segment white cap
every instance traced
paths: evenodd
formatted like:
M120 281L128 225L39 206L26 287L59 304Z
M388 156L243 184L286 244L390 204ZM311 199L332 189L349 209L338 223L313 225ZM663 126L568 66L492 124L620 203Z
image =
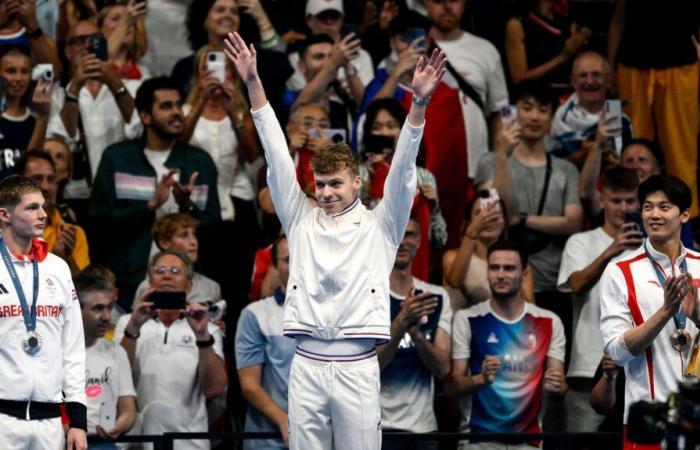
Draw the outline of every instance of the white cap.
M344 15L343 5L342 0L307 0L306 7L306 15L309 16L310 15L315 16L326 10L334 10L338 12L342 15Z

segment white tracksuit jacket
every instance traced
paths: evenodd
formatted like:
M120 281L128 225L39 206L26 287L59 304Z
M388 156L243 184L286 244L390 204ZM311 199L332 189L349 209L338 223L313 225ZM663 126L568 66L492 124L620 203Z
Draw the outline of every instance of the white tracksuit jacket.
M626 331L639 325L663 306L663 287L659 285L657 276L645 251L643 245L636 250L608 264L601 278L601 331L605 351L611 358L624 367L626 379L624 424L626 424L630 405L641 400L665 401L670 394L677 391L679 382L683 380L683 373L690 355L690 349L681 353L672 348L670 337L676 328L673 318L669 320L646 351L636 356L632 355L621 343L622 337ZM679 274L682 261L686 261L688 271L693 277L696 285L700 284L700 254L682 247L680 256L672 267L670 259L665 255L658 252L647 242L649 253L662 269L666 277ZM686 328L694 339L699 330L689 318L686 321Z
M389 278L397 250L405 232L417 186L415 161L424 127L413 127L406 121L401 132L384 189L384 197L375 209L369 211L358 200L338 215L328 215L320 208L312 208L297 181L295 167L289 152L286 139L271 107L267 105L252 113L264 149L268 167L267 179L274 206L288 239L290 259L290 269L283 325L285 336L304 335L326 340L354 338L371 338L380 341L388 340L390 335Z
M39 252L39 286L36 329L42 339L42 347L39 353L33 356L26 354L22 347L22 340L26 333L20 305L14 286L4 263L0 260L0 399L59 403L64 401L86 404L85 391L85 350L81 310L68 266L61 258L46 252L45 242L35 240L35 248L39 245L43 247ZM26 300L31 308L33 292L33 265L28 259L18 259L12 255L13 263L24 290Z

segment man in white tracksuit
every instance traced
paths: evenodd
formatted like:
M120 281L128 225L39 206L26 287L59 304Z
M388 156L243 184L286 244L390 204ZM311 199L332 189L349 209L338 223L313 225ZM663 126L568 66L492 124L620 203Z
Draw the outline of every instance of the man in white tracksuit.
M297 338L297 350L292 363L289 385L289 443L291 449L329 450L336 441L336 448L378 450L381 446L381 430L379 400L379 373L375 345L389 339L389 277L398 247L403 237L417 185L415 160L422 135L425 108L444 71L444 56L436 51L427 63L420 59L412 80L413 103L397 144L382 202L370 212L359 202L358 194L361 184L357 159L345 144L330 145L316 153L313 164L315 192L320 208L312 208L297 182L295 169L282 130L266 97L257 73L255 49L247 47L238 34L232 33L226 41L227 53L247 87L251 102L253 116L268 162L268 184L275 208L288 238L290 267L283 325L285 335Z
M48 252L46 242L38 239L42 236L46 220L45 203L38 181L26 177L12 176L0 182L0 221L1 227L0 254L2 258L0 265L0 447L4 450L60 450L66 443L68 450L86 450L85 351L81 311L68 266L62 259ZM60 405L64 401L70 422L66 439L60 416Z

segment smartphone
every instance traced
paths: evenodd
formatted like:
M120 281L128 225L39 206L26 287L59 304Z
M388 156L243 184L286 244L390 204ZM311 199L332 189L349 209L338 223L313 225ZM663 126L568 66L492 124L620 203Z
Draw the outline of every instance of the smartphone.
M225 314L227 305L225 300L221 300L216 303L209 306L207 311L209 318L209 320L214 321L221 320Z
M367 153L372 153L374 154L381 153L386 150L393 150L394 146L394 138L389 136L370 134L365 138L364 147L364 151Z
M492 188L489 190L483 189L478 192L480 204L480 209L485 210L490 209L494 204L498 209L500 197L496 188Z
M512 126L518 126L517 108L513 105L507 105L501 109L500 114L503 123L507 121L512 120Z
M322 130L324 134L332 143L336 144L340 143L347 142L347 133L345 129L335 129L329 128Z
M149 301L153 302L153 309L182 310L186 308L186 292L169 292L155 291L149 295Z
M216 52L207 52L207 70L212 73L213 76L223 83L225 80L225 56L223 52L214 51Z
M606 100L604 108L605 108L606 125L617 128L619 130L613 134L614 137L618 137L622 136L622 105L620 100Z
M88 46L88 51L93 54L102 61L108 61L107 40L101 36L92 36L89 41Z
M32 81L44 81L50 84L54 83L53 82L54 76L54 72L52 64L45 63L41 64L37 64L33 69L32 72Z
M99 425L107 431L111 431L114 427L116 422L116 412L111 408L103 401L100 405L100 418Z
M421 28L409 28L406 33L405 42L409 45L413 45L416 49L420 48L427 49L428 43L425 30Z
M624 224L627 225L629 224L630 228L633 226L636 231L640 231L645 234L644 232L644 228L641 213L640 211L629 211L624 213Z

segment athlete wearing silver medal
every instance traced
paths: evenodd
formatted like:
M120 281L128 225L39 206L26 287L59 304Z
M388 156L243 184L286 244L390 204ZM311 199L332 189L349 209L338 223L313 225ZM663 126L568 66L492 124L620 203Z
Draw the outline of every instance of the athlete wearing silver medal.
M361 184L357 159L346 144L333 144L317 150L312 165L316 197L321 207L312 208L297 181L295 168L282 130L268 102L257 72L255 48L246 45L237 33L231 33L225 43L227 54L245 83L250 97L252 112L268 165L267 179L276 212L285 230L289 245L289 279L286 292L283 334L297 339L297 349L290 369L288 402L289 444L291 449L326 450L336 447L357 450L378 450L381 446L381 429L379 399L379 372L375 344L388 341L390 323L389 300L389 276L408 221L417 186L415 161L423 131L425 109L445 70L445 56L436 50L428 60L420 57L412 79L413 103L399 137L381 202L370 212L359 202L358 194Z
M601 277L601 330L605 352L619 365L624 367L626 376L625 395L625 425L630 404L640 400L665 401L670 394L677 391L679 382L684 380L687 374L691 339L697 335L700 324L700 301L698 297L698 284L700 280L700 253L685 248L680 241L681 225L688 221L691 202L690 189L677 177L655 174L638 187L638 200L642 207L642 218L648 237L639 248L610 263Z
M85 381L85 354L81 312L67 263L56 256L48 253L46 243L41 239L46 219L45 202L37 181L25 177L13 176L0 182L0 255L3 259L0 268L0 315L0 436L0 447L4 450L26 449L57 450L66 447L70 450L82 450L87 448L86 430ZM65 402L70 422L68 432L65 436L60 416L60 405Z

